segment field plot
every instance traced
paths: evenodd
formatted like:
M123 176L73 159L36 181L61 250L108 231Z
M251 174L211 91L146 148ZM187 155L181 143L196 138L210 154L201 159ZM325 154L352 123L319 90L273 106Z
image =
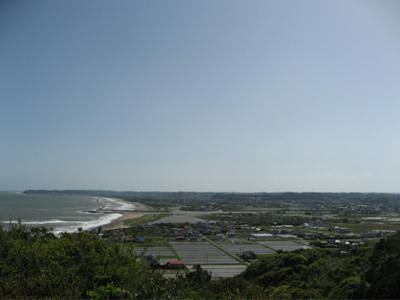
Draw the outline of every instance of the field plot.
M244 251L251 251L255 253L257 255L266 254L270 254L275 253L275 251L260 245L256 244L244 244L240 245L236 244L237 245L234 244L230 245L220 245L227 251L237 255L241 255Z
M146 255L163 256L168 256L175 257L175 254L167 247L136 247L135 249L135 253L138 255L144 254Z
M303 245L300 244L293 241L265 241L263 242L257 242L260 244L271 248L275 250L290 251L292 251L298 249L310 249L311 247Z
M190 223L195 224L199 222L205 222L204 220L194 216L188 215L179 214L175 214L173 215L167 216L163 218L157 220L151 223L152 224L172 223L173 224Z
M205 270L210 271L212 276L212 278L224 278L233 277L241 273L246 269L246 265L227 265L223 266L213 265L202 265L201 267ZM193 271L193 266L188 266L189 271Z
M170 242L180 258L183 260L186 265L199 264L205 265L210 264L238 264L240 263L209 243L207 242Z

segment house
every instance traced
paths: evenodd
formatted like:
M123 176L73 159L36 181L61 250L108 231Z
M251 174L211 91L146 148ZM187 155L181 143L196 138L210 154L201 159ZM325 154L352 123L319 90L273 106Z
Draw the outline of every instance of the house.
M215 239L218 240L223 240L225 238L224 234L220 233L218 233L215 235Z
M335 240L334 243L334 245L339 246L344 244L344 242L340 240Z
M381 236L382 234L380 232L370 231L368 232L360 233L360 237L363 238L376 238Z
M348 233L349 231L349 229L347 228L336 226L335 226L330 230L332 230L339 233Z
M262 239L267 238L271 238L275 236L274 234L264 233L251 233L253 234L249 234L249 238Z
M167 262L167 264L168 268L173 269L183 269L184 267L184 262L181 260L171 260Z
M235 231L228 231L226 235L228 238L231 238L235 236Z
M262 229L258 227L251 227L250 229L254 231L261 231Z
M144 243L145 241L145 236L138 236L136 240L137 243Z

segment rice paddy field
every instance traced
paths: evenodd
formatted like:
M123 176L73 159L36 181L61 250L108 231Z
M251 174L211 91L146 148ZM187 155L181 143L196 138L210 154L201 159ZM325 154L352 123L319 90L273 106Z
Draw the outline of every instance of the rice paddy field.
M293 241L259 241L258 244L271 248L274 250L291 251L293 251L297 249L310 249L311 247L303 245Z
M164 223L177 224L181 224L188 223L195 224L199 222L204 222L204 220L194 216L181 214L175 214L167 216L166 216L155 221L150 223L151 224L160 224Z
M184 262L187 265L201 264L202 265L215 264L219 265L230 264L239 264L239 262L219 249L207 242L169 242L174 249L178 255Z
M251 251L255 253L256 255L271 254L275 253L275 251L271 249L258 244L244 244L240 245L236 244L225 244L220 246L224 248L224 249L232 253L237 255L241 255L244 251Z

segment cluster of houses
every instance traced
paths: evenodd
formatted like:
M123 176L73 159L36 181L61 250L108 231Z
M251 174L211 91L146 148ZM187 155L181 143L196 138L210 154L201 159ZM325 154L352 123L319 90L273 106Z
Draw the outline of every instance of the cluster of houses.
M201 222L194 224L160 224L142 225L134 227L110 230L101 235L107 238L115 241L130 242L136 242L141 243L145 242L146 235L155 235L153 234L161 235L171 240L184 241L197 241L202 234L208 236L212 239L217 240L233 237L236 232L233 230L228 230L220 225L220 223L216 221L211 221L207 222Z
M333 240L342 239L356 239L379 238L384 236L393 233L396 231L388 230L376 230L360 233L352 233L346 228L335 226L327 230L321 231L303 231L299 229L294 230L290 231L284 231L303 239L310 240L330 240L335 239ZM273 231L271 232L277 233L277 231Z
M193 224L146 224L134 227L120 229L104 232L101 229L98 234L110 240L130 243L128 242L145 243L148 238L145 236L158 235L168 238L169 240L184 241L196 241L200 239L202 235L207 237L212 240L224 240L234 238L240 233L243 238L246 232L248 240L270 239L282 237L295 237L310 240L318 241L316 246L327 247L350 247L357 246L359 242L351 242L351 240L374 238L379 238L396 232L391 230L377 230L360 233L351 233L348 228L337 226L328 226L322 227L323 220L317 219L310 223L305 223L301 226L286 225L272 226L268 232L263 231L261 227L252 226L248 224L240 224L233 222L206 221Z
M163 225L163 236L169 238L176 240L186 240L197 241L201 234L207 236L213 240L221 240L234 237L237 231L228 229L224 226L221 226L220 222L214 221L207 222L199 222L195 224L187 224L180 226L174 226L174 227Z
M366 244L362 241L345 241L337 239L332 239L334 240L320 240L312 242L312 245L315 246L322 248L354 248L359 246L363 246Z
M181 241L186 240L197 241L200 236L201 232L200 230L192 228L192 226L190 225L185 225L182 227L174 227L170 228L167 226L163 226L162 231L164 237L170 238L174 239L178 241L181 240Z

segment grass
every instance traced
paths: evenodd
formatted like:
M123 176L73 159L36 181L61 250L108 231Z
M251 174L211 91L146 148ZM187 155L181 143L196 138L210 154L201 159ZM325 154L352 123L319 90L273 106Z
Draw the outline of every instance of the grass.
M176 257L180 260L181 260L181 259L177 252L174 248L175 247L171 247L173 246L168 242L168 246L172 252L173 253L174 253Z
M400 224L387 223L381 224L376 223L372 222L362 222L357 224L345 223L341 223L337 225L339 226L348 228L351 232L358 233L365 232L373 230L396 230L396 231L400 230Z
M123 221L124 225L129 226L137 226L148 223L153 222L157 220L165 217L171 215L166 213L167 214L147 214L140 217L126 220Z
M261 254L257 255L257 259L267 258L268 257L280 255L276 252L275 253L265 254Z

